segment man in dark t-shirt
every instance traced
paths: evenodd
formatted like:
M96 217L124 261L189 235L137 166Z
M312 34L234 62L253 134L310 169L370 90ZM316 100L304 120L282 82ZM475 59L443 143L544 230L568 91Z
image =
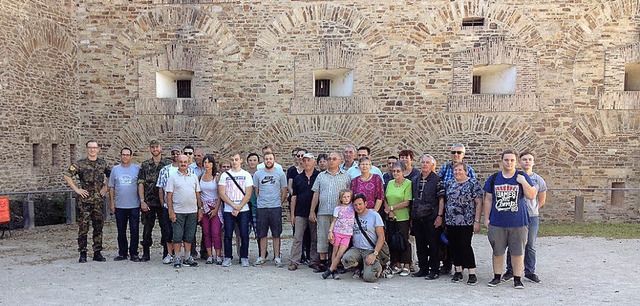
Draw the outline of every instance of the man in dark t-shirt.
M311 261L309 267L315 270L319 270L319 256L317 252L317 226L316 222L309 222L311 203L313 196L312 187L319 173L315 168L315 156L310 153L303 154L302 161L304 171L296 176L293 180L292 185L292 191L290 215L290 221L294 229L294 240L291 251L289 270L293 271L297 269L302 252L302 244L305 230L309 226L311 233L311 248L309 256Z

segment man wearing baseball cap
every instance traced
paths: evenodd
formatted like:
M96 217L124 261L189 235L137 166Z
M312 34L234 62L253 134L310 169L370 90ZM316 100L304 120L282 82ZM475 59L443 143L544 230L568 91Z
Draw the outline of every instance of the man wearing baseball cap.
M157 140L151 140L149 146L151 158L143 162L138 177L138 192L141 202L141 218L143 226L142 242L143 252L141 260L146 262L150 260L150 248L153 243L152 234L155 223L157 218L161 233L161 243L163 246L163 258L168 252L166 246L166 235L164 211L159 198L159 188L156 186L160 170L167 165L171 164L171 160L162 157L162 147Z
M316 222L309 221L311 202L314 194L312 187L317 177L320 172L315 168L315 156L311 153L305 153L302 158L303 172L299 174L294 178L292 186L292 193L290 205L290 221L294 229L294 241L291 250L289 270L293 271L298 268L302 252L302 244L305 230L309 226L311 235L311 248L309 256L310 262L309 267L315 270L315 272L323 272L320 265L319 256L317 252L317 227Z

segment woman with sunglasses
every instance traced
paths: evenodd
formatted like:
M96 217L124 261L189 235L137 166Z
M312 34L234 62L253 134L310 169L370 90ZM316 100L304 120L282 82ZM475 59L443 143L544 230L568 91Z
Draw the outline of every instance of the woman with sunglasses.
M483 195L482 187L476 179L470 179L467 175L468 170L466 164L462 163L456 163L453 167L454 179L450 180L445 183L446 196L445 213L445 223L447 227L449 241L452 254L455 271L451 282L459 282L463 280L463 269L467 268L469 274L467 284L472 286L477 284L475 257L471 243L473 234L479 232L480 228L479 219L482 213Z
M387 227L387 241L390 247L391 265L394 273L400 273L400 276L406 276L410 275L410 265L412 260L411 245L408 241L410 228L409 215L409 206L412 199L412 182L402 174L408 169L404 162L398 160L392 167L392 171L394 179L389 182L386 189L384 202L385 210L388 216ZM392 236L395 232L399 232L404 240L404 250L400 249L394 248L395 245L391 242Z

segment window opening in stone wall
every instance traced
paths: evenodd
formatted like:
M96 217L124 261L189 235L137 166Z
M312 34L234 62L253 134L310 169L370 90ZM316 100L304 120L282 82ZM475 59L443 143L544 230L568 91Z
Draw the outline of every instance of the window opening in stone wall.
M472 94L479 94L482 92L480 91L481 85L481 76L479 75L475 75L473 76L472 85Z
M315 96L318 97L328 97L330 94L330 80L326 79L319 79L315 80Z
M191 82L193 79L194 73L193 71L179 70L175 70L171 71L167 70L168 71L160 71L156 72L156 98L192 98Z
M625 74L624 87L624 91L640 91L640 62L633 63L629 63L625 64Z
M478 65L473 67L474 82L477 75L481 81L479 87L479 94L515 94L516 88L516 66L508 64L499 64L495 65ZM474 87L471 91L475 91Z
M69 147L69 163L72 164L76 161L76 154L77 150L76 148L76 144L70 144Z
M59 145L57 144L51 144L51 166L57 167L58 165L59 167L60 162Z
M337 69L330 69L316 70L313 72L314 82L314 92L316 97L349 97L353 95L354 87L354 74L352 69L341 68Z
M33 167L39 168L41 165L41 149L40 144L32 144L32 152L33 158L32 163Z
M463 18L462 22L462 26L465 27L480 27L484 26L484 18L482 17L466 17L468 18Z
M625 190L612 190L611 193L611 206L614 207L622 207L624 203L625 194ZM625 182L612 182L611 184L611 188L625 188Z

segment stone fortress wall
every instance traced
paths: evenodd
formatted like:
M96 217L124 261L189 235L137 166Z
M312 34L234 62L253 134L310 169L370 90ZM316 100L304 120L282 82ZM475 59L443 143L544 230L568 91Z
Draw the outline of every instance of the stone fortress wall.
M440 165L448 159L449 145L460 141L468 147L466 161L485 179L499 167L499 153L506 148L533 151L537 157L536 169L552 188L640 186L640 93L625 90L625 65L640 62L640 7L636 1L573 0L509 1L350 1L110 0L21 1L3 0L0 7L0 69L0 174L1 192L65 187L59 174L72 159L83 156L85 140L97 139L103 147L102 154L115 164L120 147L128 146L140 153L135 162L148 158L148 140L158 138L165 146L190 144L225 158L231 150L258 151L266 142L274 145L280 163L290 165L289 151L298 145L317 153L341 149L345 143L372 147L375 164L384 166L385 157L406 148L435 155ZM543 219L572 220L574 195L585 196L585 219L640 221L640 191L627 191L612 201L612 191L550 191ZM506 64L516 68L515 89L511 94L472 94L474 68ZM314 70L346 68L353 72L353 95L346 97L314 97ZM191 99L157 98L156 72L191 72ZM483 26L462 25L470 17L484 18Z

